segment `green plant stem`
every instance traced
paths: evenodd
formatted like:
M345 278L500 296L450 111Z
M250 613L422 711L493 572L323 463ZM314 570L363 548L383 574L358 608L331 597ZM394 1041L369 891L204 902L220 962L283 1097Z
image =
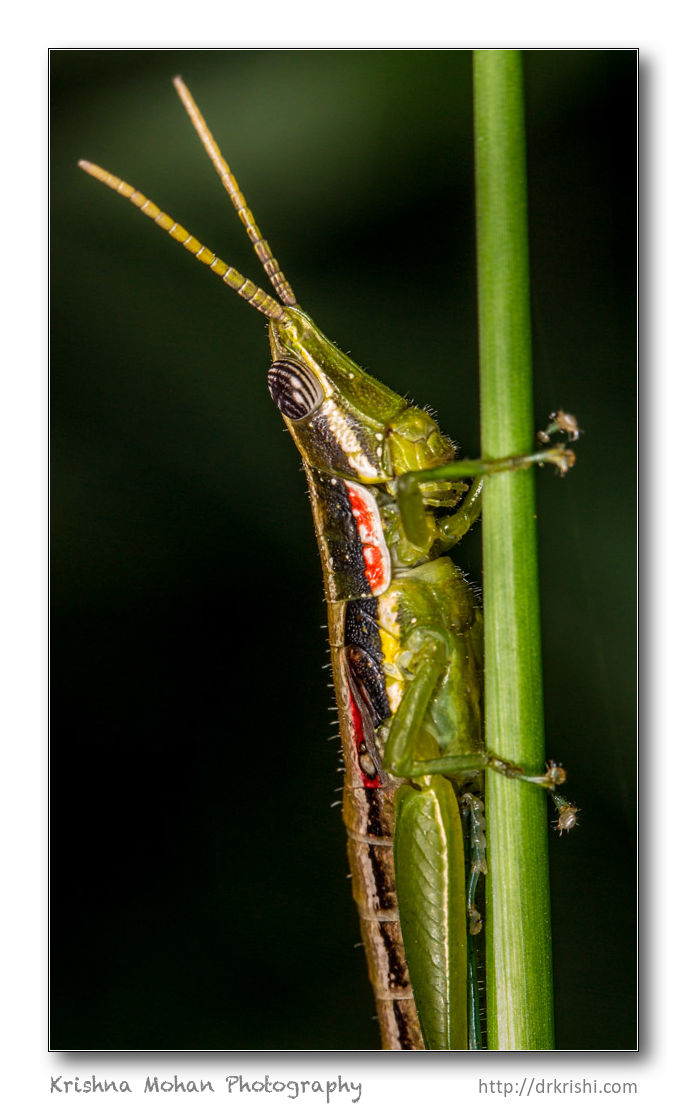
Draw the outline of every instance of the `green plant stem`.
M495 50L474 53L474 90L482 457L524 454L532 448L533 438L525 136L521 53ZM542 789L489 772L486 787L488 833L487 922L487 1021L489 1049L545 1049L554 1047L546 799ZM534 772L543 769L544 749L534 476L533 470L491 475L485 483L483 512L486 736L488 749Z

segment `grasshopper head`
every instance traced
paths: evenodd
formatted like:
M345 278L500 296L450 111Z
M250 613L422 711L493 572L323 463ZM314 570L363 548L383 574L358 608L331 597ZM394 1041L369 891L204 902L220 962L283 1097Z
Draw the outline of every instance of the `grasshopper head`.
M281 318L270 320L270 342L273 361L268 373L269 390L303 458L310 466L348 476L363 483L388 482L407 470L420 469L447 461L454 456L454 448L440 433L431 416L367 374L323 335L307 314L297 307L284 307Z
M129 200L225 282L232 290L270 319L270 340L273 362L269 372L269 389L307 465L369 483L386 483L408 470L425 468L443 462L454 453L430 416L368 375L329 341L297 305L295 294L260 231L231 172L186 84L177 76L174 85L242 221L260 261L277 294L278 301L228 265L143 194L113 174L83 159L79 165L90 175Z

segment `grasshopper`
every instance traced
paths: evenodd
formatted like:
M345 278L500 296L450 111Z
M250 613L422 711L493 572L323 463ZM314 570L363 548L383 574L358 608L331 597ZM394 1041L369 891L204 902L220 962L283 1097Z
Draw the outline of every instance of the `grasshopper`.
M301 308L186 85L177 76L174 85L252 243L278 300L228 265L138 190L92 162L80 161L80 168L130 201L269 320L269 391L303 459L324 576L332 666L345 768L343 812L353 884L384 1048L480 1048L480 1010L475 939L482 928L476 886L487 865L482 780L486 768L540 786L552 795L560 831L575 826L577 810L558 792L566 774L556 763L534 776L485 749L482 724L482 615L475 593L447 553L479 517L483 484L490 473L547 462L564 472L575 460L570 449L556 445L513 459L455 461L455 448L430 415L373 378L328 340ZM561 412L547 428L545 443L558 431L574 438L574 418Z

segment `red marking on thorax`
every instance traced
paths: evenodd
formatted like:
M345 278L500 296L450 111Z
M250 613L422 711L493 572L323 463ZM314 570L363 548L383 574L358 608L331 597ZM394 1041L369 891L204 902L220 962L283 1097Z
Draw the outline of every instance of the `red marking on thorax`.
M362 745L364 743L367 750L367 745L365 739L362 717L359 709L352 691L349 684L349 709L355 740L357 753ZM367 788L379 788L381 784L378 772L372 777L366 774L360 765L358 764L363 784Z
M354 483L345 481L349 500L362 547L365 574L373 596L378 596L388 588L390 581L390 558L384 535L379 509L373 495L362 487Z

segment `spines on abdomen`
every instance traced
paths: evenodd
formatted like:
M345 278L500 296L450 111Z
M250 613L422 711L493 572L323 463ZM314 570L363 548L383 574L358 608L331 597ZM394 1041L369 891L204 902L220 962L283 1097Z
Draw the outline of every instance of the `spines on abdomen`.
M408 972L398 913L393 854L393 839L394 785L375 788L344 786L344 820L348 835L348 853L354 898L358 909L362 937L377 1007L383 1049L420 1049L424 1047Z
M424 1046L409 978L398 913L393 855L394 795L399 782L380 771L374 745L373 719L374 709L362 696L350 666L350 645L346 641L346 602L329 604L329 616L333 673L338 706L345 771L343 816L348 836L348 852L354 897L358 910L369 975L375 995L383 1049L420 1049Z
M398 914L393 854L394 796L398 781L383 773L374 730L391 715L384 674L378 619L378 597L390 584L390 560L374 492L342 478L305 467L322 564L328 609L333 678L336 694L345 771L343 814L348 836L348 852L354 897L358 908L369 976L374 989L383 1049L424 1049L424 1045L409 979Z

